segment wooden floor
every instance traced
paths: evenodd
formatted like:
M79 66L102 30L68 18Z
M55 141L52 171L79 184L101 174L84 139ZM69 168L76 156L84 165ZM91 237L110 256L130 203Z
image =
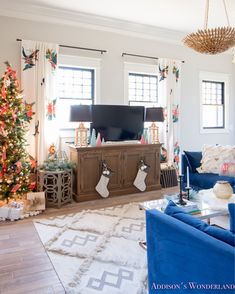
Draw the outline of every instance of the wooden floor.
M0 294L22 294L31 293L33 294L66 293L47 255L35 229L33 223L33 218L31 218L13 222L5 222L0 224ZM166 190L148 192L103 199L88 202L68 204L60 209L47 209L44 213L37 217L45 218L46 217L78 212L85 209L94 209L132 202L140 202L154 199L161 198L163 194L175 192L176 188L164 189Z

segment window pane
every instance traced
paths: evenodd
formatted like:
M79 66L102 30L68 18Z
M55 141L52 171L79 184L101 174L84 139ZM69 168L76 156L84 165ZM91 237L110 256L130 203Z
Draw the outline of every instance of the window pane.
M57 116L60 129L61 128L74 128L76 124L69 122L70 106L72 105L87 104L89 105L93 103L94 97L94 69L83 69L75 67L68 67L62 66L58 68L57 89Z
M137 106L152 107L156 107L158 106L157 103L153 102L141 102L143 101L139 102L131 101L129 103L130 106Z
M203 128L223 128L224 126L224 84L223 82L207 81L204 80L202 83L202 120Z
M63 67L59 67L58 73L57 86L57 96L60 98L76 98L83 99L83 92L88 92L92 93L92 90L94 82L94 70L82 69L74 67L65 67L61 66ZM82 93L78 97L78 92Z
M224 117L223 106L217 106L217 114L218 116L217 121L218 127L223 127L224 123Z
M157 76L153 75L129 73L129 104L131 105L146 106L150 107L157 106L158 99L157 94L157 85L158 81Z
M223 108L222 106L212 105L203 105L203 114L202 112L203 118L203 127L206 128L214 128L223 127Z
M206 128L215 127L217 123L216 122L217 115L216 112L216 107L212 105L204 105L203 108L203 127Z

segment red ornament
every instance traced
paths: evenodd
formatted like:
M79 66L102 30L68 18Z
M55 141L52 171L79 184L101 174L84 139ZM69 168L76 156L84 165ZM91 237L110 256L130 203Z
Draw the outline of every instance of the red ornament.
M36 187L36 182L33 182L29 184L29 189L32 190Z
M17 184L12 188L11 192L14 193L22 186L19 184Z
M7 105L4 104L0 109L0 115L4 115L7 111L8 109Z
M17 116L18 115L14 112L12 115L12 117L15 123Z
M33 111L31 110L27 112L27 116L31 118L33 115Z
M1 90L1 92L2 98L5 99L6 97L6 91L4 83Z
M36 160L35 159L31 157L30 160L30 164L32 169L34 169L36 166Z
M12 78L15 82L15 84L17 88L19 87L19 83L17 79L16 78L16 71L12 69L10 65L8 65L6 70L5 73L3 80L3 85L1 89L1 94L3 99L7 98L6 97L6 81L10 78L8 77L12 77Z
M15 163L15 164L17 168L16 167L16 172L17 174L21 172L22 168L22 163L19 161Z
M3 147L2 160L5 161L6 159L6 151L5 147Z

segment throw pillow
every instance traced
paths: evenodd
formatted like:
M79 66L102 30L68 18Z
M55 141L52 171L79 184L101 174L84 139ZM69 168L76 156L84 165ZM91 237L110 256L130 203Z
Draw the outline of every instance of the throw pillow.
M220 172L220 175L226 176L235 177L235 161L229 162L230 161L226 161L222 164Z
M214 145L216 146L210 145L204 145L202 149L202 155L201 166L196 170L200 173L212 173L219 174L221 169L222 164L226 161L231 161L235 160L235 146L228 146Z
M221 228L211 226L204 222L198 218L186 213L172 201L169 201L169 202L165 210L165 214L169 215L193 227L211 236L235 247L235 234L234 234L228 230L220 229Z
M235 203L229 203L228 206L228 208L230 216L230 231L235 234Z
M191 173L192 172L194 173L198 171L196 170L200 165L200 164L202 157L202 153L200 152L184 151L185 156Z

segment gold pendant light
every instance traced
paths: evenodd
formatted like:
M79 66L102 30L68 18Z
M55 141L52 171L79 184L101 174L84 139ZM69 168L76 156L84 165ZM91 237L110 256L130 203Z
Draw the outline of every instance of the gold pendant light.
M230 26L228 16L225 0L223 0L223 3L228 25L227 27L221 27L208 29L208 20L209 4L209 0L207 0L206 6L205 17L204 29L188 35L183 39L183 43L190 48L200 53L207 54L212 54L212 55L224 52L235 45L235 28Z

